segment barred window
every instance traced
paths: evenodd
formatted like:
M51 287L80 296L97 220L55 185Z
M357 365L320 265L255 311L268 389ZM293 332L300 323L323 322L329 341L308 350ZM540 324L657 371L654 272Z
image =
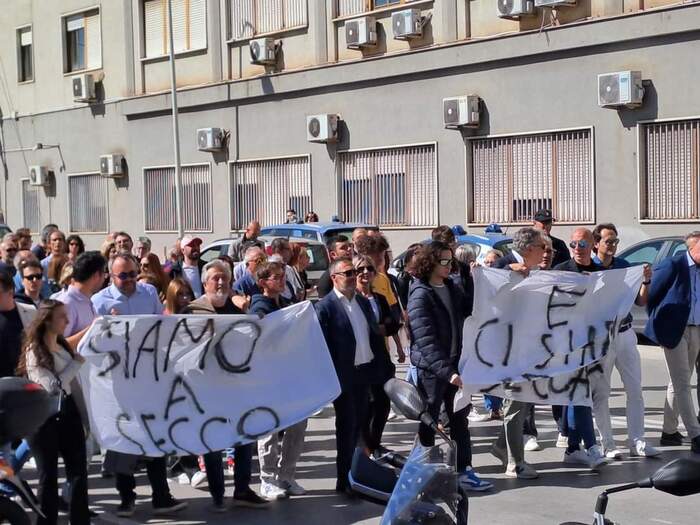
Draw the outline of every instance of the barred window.
M337 156L337 164L340 195L341 213L343 220L350 222L365 222L387 227L415 226L432 226L438 223L437 204L437 177L435 161L435 144L423 145L372 150L339 152Z
M177 217L175 193L175 167L144 168L145 230L151 232L177 232ZM212 230L212 193L211 172L209 164L186 166L181 167L183 223L184 230L190 232L208 232Z
M230 0L230 21L231 39L236 40L251 38L260 34L265 34L303 27L307 26L307 0Z
M258 220L263 224L276 224L284 222L287 209L294 209L301 218L312 208L311 182L309 156L243 161L231 163L230 174L231 230L244 229L251 220Z
M388 7L393 5L406 4L417 0L337 0L337 16L340 17L350 16L367 12L377 9Z
M174 49L175 53L204 49L207 47L206 0L172 0L173 34ZM162 56L169 53L169 41L167 0L144 0L143 6L145 56L148 58Z
M641 126L641 146L640 159L642 164L640 185L641 203L640 218L651 220L695 220L700 218L699 202L700 198L698 186L700 179L700 120L686 120L682 121L645 124Z
M29 179L23 179L21 182L23 227L29 228L32 233L38 233L41 229L40 223L39 202L39 189L32 187L29 183Z
M70 231L76 232L95 232L106 233L108 229L107 194L107 180L99 174L88 174L84 175L68 176Z
M586 223L594 221L594 187L591 130L580 130L504 137L480 138L468 141L472 159L468 165L469 211L468 222L473 224L530 222L535 212L542 208L550 208L558 221L572 223Z

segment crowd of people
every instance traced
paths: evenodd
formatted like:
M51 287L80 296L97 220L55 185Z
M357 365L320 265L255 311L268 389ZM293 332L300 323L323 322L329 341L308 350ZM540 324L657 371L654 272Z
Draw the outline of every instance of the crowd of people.
M538 478L537 469L525 460L526 452L540 449L533 404L485 395L483 412L470 405L455 412L454 399L462 385L458 367L462 346L462 326L474 307L473 269L477 256L467 245L458 245L454 230L446 225L433 229L431 241L410 245L395 275L390 274L391 246L380 230L356 229L350 238L340 235L328 239L329 268L317 283L310 283L306 271L310 258L304 246L279 237L266 246L259 237L261 224L253 220L225 254L205 264L200 257L202 239L188 235L179 239L164 262L151 250L151 240L121 231L108 235L99 251L87 251L79 235L66 236L54 223L44 227L36 245L26 227L6 235L0 244L0 377L23 375L61 398L61 410L34 435L2 453L16 471L33 455L39 474L38 496L44 516L37 523L55 525L59 510L68 511L72 525L87 525L93 515L88 507L87 459L93 447L78 373L85 360L75 350L96 317L104 315L187 314L193 315L250 314L261 316L316 296L316 312L342 389L335 402L337 492L352 498L348 482L353 452L358 445L377 460L389 452L381 441L392 408L382 385L397 373L395 363L411 358L407 376L426 399L429 413L447 430L457 446L456 461L461 483L469 490L486 491L493 486L473 470L469 423L495 419L504 423L490 450L503 464L506 476L522 479ZM145 459L104 450L103 477L113 477L121 501L116 515L130 517L135 511L135 471L146 468L155 515L176 513L188 504L171 496L168 478L198 486L207 480L213 511L226 512L225 472L234 475L233 505L265 509L269 501L306 494L296 478L296 465L304 450L307 420L256 442L195 457ZM687 235L687 252L661 263L654 272L645 266L643 283L636 300L651 312L646 334L664 347L670 376L661 446L681 445L684 439L678 430L678 417L683 420L694 453L700 453L700 419L693 405L690 380L700 350L700 241L700 231ZM551 406L559 432L557 447L565 448L562 462L597 469L625 454L613 440L609 404L612 368L619 370L625 389L629 455L651 458L662 453L645 439L640 356L630 314L623 323L592 387L593 406ZM536 270L592 272L626 267L625 261L615 257L620 238L613 223L574 229L568 244L550 234L553 218L549 209L536 213L532 226L516 231L510 253L492 250L483 257L482 265L527 275ZM435 430L420 422L417 434L424 445L434 444ZM254 455L259 461L260 495L251 489ZM59 488L58 468L59 456L66 466L66 484ZM287 222L298 222L294 212Z

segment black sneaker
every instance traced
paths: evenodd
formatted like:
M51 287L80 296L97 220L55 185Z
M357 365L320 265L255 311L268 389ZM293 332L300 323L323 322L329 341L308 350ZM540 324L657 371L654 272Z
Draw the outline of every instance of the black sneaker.
M228 511L228 509L225 503L222 498L222 500L214 500L210 509L212 511L210 512L219 513L224 513Z
M133 516L135 509L135 500L129 500L127 501L122 501L118 507L116 511L116 516L121 517L129 517Z
M662 432L660 440L660 446L682 446L684 437L680 432L676 431L676 432L671 434L669 433Z
M172 514L178 512L182 510L188 506L188 502L179 501L171 496L164 505L158 506L154 506L153 511L153 515L167 515Z
M263 509L268 508L269 502L258 495L251 489L249 488L244 491L237 493L235 491L233 498L233 506L242 507Z
M696 454L700 454L700 436L697 436L691 440L691 451Z

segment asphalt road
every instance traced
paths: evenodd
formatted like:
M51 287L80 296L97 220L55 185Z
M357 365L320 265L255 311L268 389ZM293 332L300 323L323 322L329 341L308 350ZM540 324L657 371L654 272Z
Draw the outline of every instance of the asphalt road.
M546 448L539 452L528 452L526 458L540 473L540 479L529 481L505 479L501 465L487 452L498 430L498 422L470 423L474 453L474 466L482 477L494 481L494 491L474 495L470 500L470 523L514 525L535 524L558 524L569 521L591 522L596 497L604 488L641 479L673 458L690 455L688 446L665 449L661 459L625 458L606 467L599 473L592 473L583 468L565 468L562 462L563 450L555 448L556 429L548 406L537 407L537 420L541 444ZM90 499L92 508L101 514L95 524L171 523L176 524L237 524L256 525L269 524L306 525L379 524L383 507L362 501L347 501L334 493L334 456L333 409L328 408L310 421L305 450L298 468L298 480L308 491L308 495L271 504L267 510L231 509L226 515L209 512L210 501L206 486L200 491L187 486L171 484L174 496L189 501L189 507L171 520L151 516L150 498L144 473L138 477L139 495L136 514L130 519L121 519L113 515L119 500L111 481L100 479L98 461L91 466ZM697 525L700 495L679 498L647 489L617 494L610 497L608 517L622 524ZM661 350L655 347L640 347L642 353L647 436L652 444L657 445L660 432L667 374ZM409 450L416 427L415 423L398 420L388 425L385 437L387 445L398 450ZM619 378L615 372L611 403L615 432L619 445L625 444L624 397ZM227 476L227 496L232 493L232 479ZM29 469L25 474L34 483L34 473ZM69 523L63 515L61 523Z

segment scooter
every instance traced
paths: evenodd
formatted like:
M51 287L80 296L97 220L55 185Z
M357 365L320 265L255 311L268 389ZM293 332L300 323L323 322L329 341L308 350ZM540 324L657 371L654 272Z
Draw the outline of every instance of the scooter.
M411 525L415 524L438 525L466 525L468 520L468 500L466 492L459 482L459 476L456 469L456 445L438 426L434 419L428 414L425 401L413 384L392 377L384 386L385 391L397 410L408 419L421 422L433 429L443 442L432 446L424 446L417 439L409 456L405 458L395 453L386 454L380 461L371 460L360 448L355 450L349 479L352 490L364 499L387 506L380 525Z
M23 378L12 377L0 378L0 450L9 451L11 443L34 434L48 418L57 413L58 405L56 397L49 394L39 385ZM38 506L38 502L26 482L22 480L20 476L14 472L6 457L0 456L0 481L10 485L25 504L40 516L45 517ZM30 519L23 507L0 492L0 523L9 522L10 525L30 525Z
M615 522L608 520L605 515L607 510L608 495L638 488L653 488L677 496L686 496L700 493L700 461L686 458L679 458L659 468L650 478L646 478L638 482L622 485L605 490L598 496L595 508L593 525L615 525ZM559 525L588 525L580 522L566 522Z

